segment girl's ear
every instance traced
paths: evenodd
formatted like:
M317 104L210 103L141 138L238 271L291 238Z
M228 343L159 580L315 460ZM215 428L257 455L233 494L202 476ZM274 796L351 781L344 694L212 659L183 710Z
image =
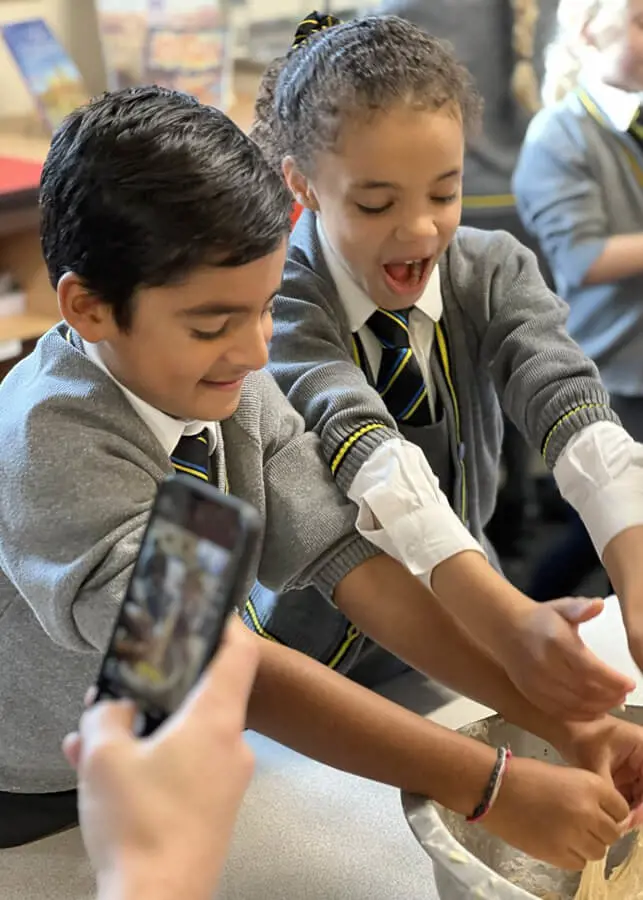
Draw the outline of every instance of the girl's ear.
M316 213L319 209L319 205L314 190L307 177L301 172L292 156L286 156L282 163L282 170L284 178L295 200L302 206Z

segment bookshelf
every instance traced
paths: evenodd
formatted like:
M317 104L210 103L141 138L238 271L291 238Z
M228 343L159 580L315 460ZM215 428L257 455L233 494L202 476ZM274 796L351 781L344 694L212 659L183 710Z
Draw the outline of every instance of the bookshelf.
M28 346L57 321L58 315L55 293L49 284L40 251L38 225L37 189L40 166L46 154L48 141L39 137L32 138L0 132L0 271L9 271L25 293L26 305L24 313L0 318L0 341L21 341Z
M55 292L50 286L40 251L37 196L37 182L40 167L45 158L49 144L48 139L42 137L33 122L25 120L0 120L0 271L9 271L26 294L26 309L24 314L0 317L0 342L18 340L24 342L23 352L30 352L34 342L58 320L59 316ZM262 69L246 62L239 62L234 68L234 99L230 114L240 127L247 129L251 123L254 98ZM2 186L7 174L7 165L13 161L32 164L32 177L31 188L20 181L21 189L16 191L2 191ZM0 362L0 379L10 366Z

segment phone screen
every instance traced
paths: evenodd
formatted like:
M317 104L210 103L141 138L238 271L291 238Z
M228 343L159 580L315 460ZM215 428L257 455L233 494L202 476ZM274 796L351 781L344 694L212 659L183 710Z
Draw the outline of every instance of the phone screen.
M234 579L237 560L236 544L240 526L236 510L198 494L183 483L168 481L159 492L99 678L99 691L102 696L132 697L147 719L160 721L176 710L198 677L218 643L231 605L230 589Z

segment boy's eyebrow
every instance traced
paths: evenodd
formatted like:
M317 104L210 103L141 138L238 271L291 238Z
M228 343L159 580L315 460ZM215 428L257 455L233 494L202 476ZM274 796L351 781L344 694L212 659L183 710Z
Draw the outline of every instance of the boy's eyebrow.
M355 183L356 188L366 190L375 190L388 188L399 189L399 185L392 182L373 180L366 180ZM461 175L461 170L458 166L436 177L435 181L442 181Z
M188 317L228 315L240 312L246 312L252 310L254 306L223 301L219 302L215 301L210 301L199 305L182 310L181 315ZM272 301L279 292L277 288L266 301L266 305Z

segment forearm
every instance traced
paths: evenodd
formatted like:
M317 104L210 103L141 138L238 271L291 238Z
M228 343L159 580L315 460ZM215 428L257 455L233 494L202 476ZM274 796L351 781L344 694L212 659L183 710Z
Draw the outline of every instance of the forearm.
M248 726L301 753L340 770L436 799L440 803L463 814L470 814L480 800L494 764L495 754L491 748L434 724L357 685L300 653L259 638L262 642L259 672L249 706Z
M608 283L625 279L643 273L643 234L630 234L611 237L606 243L603 251L591 266L586 275L584 281L585 285L594 285Z
M629 634L635 629L643 637L643 605L640 601L643 584L643 556L640 551L643 546L643 524L624 530L608 543L604 552L603 561L613 587L619 599L625 624Z
M432 591L444 610L457 620L474 641L484 648L494 657L500 653L522 613L528 612L533 602L502 577L480 553L468 551L454 556L439 564L433 571L431 582ZM422 608L431 602L431 597L427 596Z
M334 600L349 619L365 633L416 669L423 672L456 691L498 711L508 720L552 743L563 751L568 728L535 708L514 686L505 672L432 596L427 589L396 562L386 556L379 556L353 570L338 586Z

